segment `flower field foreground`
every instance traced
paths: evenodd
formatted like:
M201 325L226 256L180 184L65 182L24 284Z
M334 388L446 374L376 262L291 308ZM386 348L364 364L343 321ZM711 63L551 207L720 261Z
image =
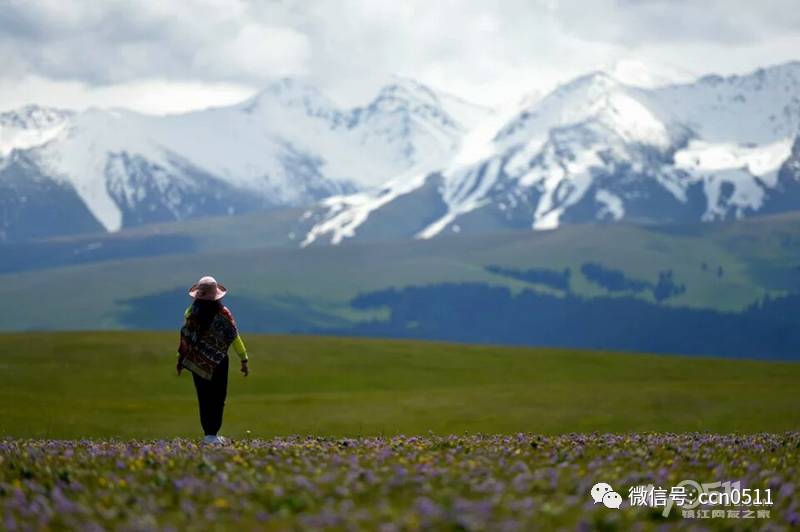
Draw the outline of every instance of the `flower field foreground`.
M301 437L238 441L221 448L203 448L193 441L110 441L0 440L0 528L12 530L79 528L83 530L118 529L267 529L405 530L430 529L505 530L605 528L610 529L695 528L781 530L798 523L800 432L780 434L722 435L696 433L670 434L468 435L340 439ZM689 478L697 482L740 481L742 488L770 489L772 502L760 516L745 517L745 513L690 518L675 506L665 518L662 507L631 506L629 491L633 486L651 485L668 489ZM590 495L594 483L608 482L623 498L619 509L595 503Z

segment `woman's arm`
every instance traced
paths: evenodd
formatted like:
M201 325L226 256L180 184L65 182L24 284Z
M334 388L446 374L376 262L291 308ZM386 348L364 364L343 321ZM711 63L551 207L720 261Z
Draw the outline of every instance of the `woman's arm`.
M180 347L176 354L176 360L177 358L176 368L177 374L180 375L182 370L181 358ZM185 310L184 315L185 322L188 318L191 312L191 305ZM181 338L181 342L183 342L183 338Z
M241 366L240 370L245 376L249 376L248 357L246 347L240 335L239 335L235 320L231 312L227 307L223 306L222 308L223 312L233 324L237 334L232 343L234 349L239 357L241 362Z
M184 314L184 325L191 312L192 305L189 305L185 311ZM180 358L180 352L177 352L176 356L178 357L176 358Z
M241 361L241 366L240 370L244 375L245 377L249 375L248 357L245 345L240 335L237 335L233 342L234 349L235 349Z
M246 347L240 335L238 333L232 344L235 350L241 361L246 362L248 358Z

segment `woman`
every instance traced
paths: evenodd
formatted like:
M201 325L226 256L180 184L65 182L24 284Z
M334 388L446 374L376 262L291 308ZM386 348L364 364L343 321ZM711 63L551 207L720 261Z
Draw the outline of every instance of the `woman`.
M189 289L189 294L194 300L184 313L185 322L182 328L178 353L177 372L179 376L183 368L191 370L198 398L201 424L205 434L203 442L207 444L222 444L226 441L218 435L222 422L223 411L227 392L228 368L228 348L232 343L241 361L241 371L245 377L249 375L248 358L245 346L239 334L232 314L220 301L228 291L211 276L204 276Z

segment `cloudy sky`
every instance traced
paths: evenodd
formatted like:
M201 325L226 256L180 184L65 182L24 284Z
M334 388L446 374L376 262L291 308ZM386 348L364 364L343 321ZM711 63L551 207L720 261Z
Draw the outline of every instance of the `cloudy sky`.
M479 103L494 104L548 87L579 74L624 60L623 65L650 64L656 75L679 78L711 72L736 73L800 58L800 11L795 0L407 0L130 0L0 0L0 111L33 102L68 107L121 106L152 113L169 113L240 101L273 79L288 76L308 79L345 106L362 103L394 75L409 76Z

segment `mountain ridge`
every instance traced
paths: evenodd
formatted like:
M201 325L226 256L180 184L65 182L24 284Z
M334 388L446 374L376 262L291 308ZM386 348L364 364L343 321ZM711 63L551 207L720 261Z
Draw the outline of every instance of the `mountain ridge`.
M30 234L25 225L36 225L38 213L28 208L28 199L20 187L22 166L11 164L23 155L30 181L48 180L71 198L59 214L64 218L93 218L106 230L200 215L233 214L277 206L302 206L332 195L350 193L379 183L408 169L433 167L451 153L464 127L443 109L434 91L421 85L388 85L366 106L342 111L316 87L294 80L278 80L241 104L160 117L119 109L89 109L79 113L35 106L0 114L0 187L8 196L0 213L0 235L10 241ZM60 234L57 227L48 226L48 231L32 231L46 236Z
M296 230L303 245L363 238L433 238L445 232L482 232L525 228L545 231L569 223L606 223L624 220L651 223L677 223L733 219L800 207L800 190L796 149L800 118L800 61L731 76L705 75L692 82L667 83L666 78L634 64L626 66L636 84L622 82L615 69L589 72L544 93L532 93L519 103L496 109L482 108L411 79L397 77L361 106L341 108L315 86L296 79L276 80L242 103L158 118L122 109L92 109L76 112L32 105L0 114L0 239L7 241L79 232L98 227L107 230L207 215L236 214L279 207L308 207Z
M648 88L626 85L603 71L585 74L524 105L475 144L461 143L480 157L456 155L450 163L424 177L416 176L413 185L398 185L391 201L375 201L388 195L382 190L369 195L329 199L306 217L315 220L304 241L305 246L321 240L334 243L359 236L359 225L371 221L390 228L395 225L388 204L402 196L407 203L428 204L426 223L403 220L401 237L432 238L447 230L477 232L507 228L553 229L564 223L630 220L652 223L723 220L800 207L800 177L789 169L800 129L800 62L791 62L741 76L703 77L695 82Z

